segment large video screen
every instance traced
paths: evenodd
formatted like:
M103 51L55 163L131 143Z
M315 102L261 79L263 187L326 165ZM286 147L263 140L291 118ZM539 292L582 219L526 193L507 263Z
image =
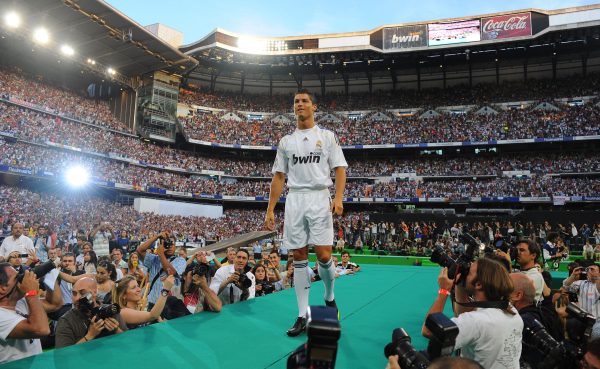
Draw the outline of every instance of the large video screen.
M465 21L449 23L437 23L428 25L428 42L430 47L431 46L464 43L477 41L481 41L480 26L480 20L474 20L470 21Z

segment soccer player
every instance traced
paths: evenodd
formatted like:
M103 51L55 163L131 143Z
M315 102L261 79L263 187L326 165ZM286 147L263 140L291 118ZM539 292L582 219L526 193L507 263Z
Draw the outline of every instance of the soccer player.
M332 214L341 215L343 211L342 201L346 179L346 170L347 164L338 141L334 133L316 126L314 120L314 114L317 108L315 98L309 91L302 89L294 95L294 110L297 120L297 128L293 133L283 137L279 143L272 171L273 175L268 206L265 219L265 227L269 230L275 230L275 220L274 209L282 193L286 175L289 190L286 198L283 243L289 250L293 250L294 284L299 312L298 317L294 324L286 333L290 336L297 336L305 330L310 286L311 282L308 265L308 245L314 245L319 265L318 271L325 288L325 305L337 308L334 297L335 268L332 262L333 230ZM332 202L329 189L333 184L330 175L331 169L335 169L335 196Z

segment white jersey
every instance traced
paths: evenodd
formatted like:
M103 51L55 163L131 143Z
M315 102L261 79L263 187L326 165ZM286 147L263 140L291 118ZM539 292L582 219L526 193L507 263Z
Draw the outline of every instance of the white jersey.
M347 167L347 163L335 134L331 131L323 129L315 125L313 128L304 130L297 129L291 134L285 136L280 140L272 173L281 172L287 174L287 185L290 189L319 190L325 189L333 185L330 175L332 169L338 167Z

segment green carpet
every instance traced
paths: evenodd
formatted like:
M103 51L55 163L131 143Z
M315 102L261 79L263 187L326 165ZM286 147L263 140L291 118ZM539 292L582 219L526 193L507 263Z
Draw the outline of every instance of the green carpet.
M169 367L184 368L218 368L222 369L243 368L285 368L288 355L307 339L305 334L295 338L286 337L285 331L293 322L297 313L294 290L290 289L242 303L225 306L221 313L203 313L131 331L115 336L96 340L80 345L49 351L37 356L6 364L2 368L35 368L44 369L61 368L68 369L125 368L164 369ZM416 348L425 349L427 341L419 334L425 314L436 297L438 268L371 265L365 265L359 274L340 277L336 281L336 298L341 314L342 336L340 340L336 368L384 368L386 364L382 349L391 339L392 329L402 326L409 333ZM321 282L315 282L311 290L310 304L323 305L323 286ZM451 316L450 303L446 303L446 314Z

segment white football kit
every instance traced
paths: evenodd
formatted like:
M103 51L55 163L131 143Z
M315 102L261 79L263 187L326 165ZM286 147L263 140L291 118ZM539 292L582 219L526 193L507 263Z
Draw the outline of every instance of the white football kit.
M331 198L328 188L333 185L330 175L332 169L338 167L348 167L341 148L333 132L315 126L311 129L301 130L297 129L291 134L287 135L280 140L272 173L281 172L287 175L288 194L286 198L283 243L289 249L295 249L302 248L310 244L319 245L333 245L333 223L332 214L330 210Z

